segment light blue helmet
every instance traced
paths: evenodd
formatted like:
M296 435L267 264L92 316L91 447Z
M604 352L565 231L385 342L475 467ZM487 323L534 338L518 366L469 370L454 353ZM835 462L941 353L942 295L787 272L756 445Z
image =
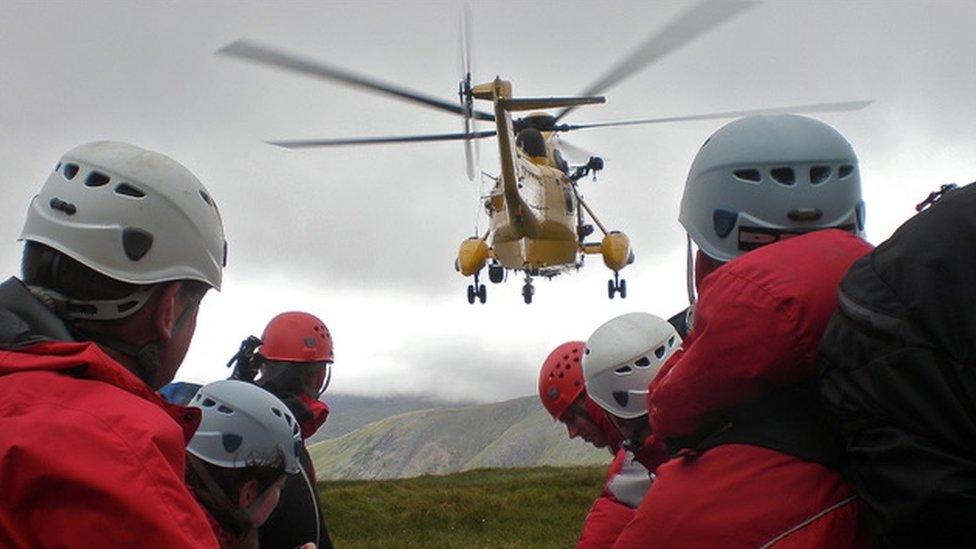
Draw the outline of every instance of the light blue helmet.
M837 227L862 235L864 227L864 210L857 156L849 142L831 126L814 119L797 115L781 114L751 116L734 121L717 130L701 147L691 167L681 202L679 220L690 237L705 254L720 261L728 261L756 247L798 234L824 228Z
M299 455L302 443L299 425L285 405L274 395L252 384L234 380L222 380L203 386L192 399L189 405L202 410L202 422L186 448L191 454L211 464L227 468L242 468L256 463L263 464L283 458L286 472L295 473L300 472Z

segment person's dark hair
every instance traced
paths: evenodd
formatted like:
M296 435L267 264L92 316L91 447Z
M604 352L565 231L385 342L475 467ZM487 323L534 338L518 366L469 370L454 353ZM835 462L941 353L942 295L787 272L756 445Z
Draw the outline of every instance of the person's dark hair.
M296 396L302 394L304 390L302 379L302 368L311 366L318 363L297 363L282 361L272 361L260 356L260 364L267 372L258 381L258 385L280 398L287 396Z
M229 468L213 465L191 454L187 454L187 459L191 462L186 470L186 482L199 502L225 531L238 538L248 534L253 527L245 513L237 506L242 488L249 480L257 481L258 492L262 493L266 490L285 473L285 457L279 454L274 461L261 463L250 463L244 467L236 468ZM215 493L197 471L200 465L222 493Z
M23 282L30 286L36 286L55 291L67 297L78 300L120 299L128 296L151 285L138 285L117 280L93 270L74 259L46 245L32 241L26 241L24 248L21 269ZM203 294L210 288L206 283L192 280L182 280L183 286L181 291L185 296L192 297Z

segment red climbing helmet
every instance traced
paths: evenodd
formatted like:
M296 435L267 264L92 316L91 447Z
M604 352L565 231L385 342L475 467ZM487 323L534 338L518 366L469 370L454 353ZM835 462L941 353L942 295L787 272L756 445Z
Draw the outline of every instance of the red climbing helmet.
M581 360L583 355L584 341L572 341L561 345L551 352L544 362L541 369L538 386L540 398L543 404L552 417L557 421L584 390L584 380Z
M321 320L312 314L301 312L285 312L276 316L268 323L261 338L262 344L257 352L267 360L285 362L334 362L333 343L329 330Z

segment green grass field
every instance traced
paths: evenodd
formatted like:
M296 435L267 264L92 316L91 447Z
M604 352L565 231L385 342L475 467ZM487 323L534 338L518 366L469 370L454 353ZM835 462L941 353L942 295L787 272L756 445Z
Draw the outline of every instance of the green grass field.
M460 548L484 547L503 548L546 547L573 547L588 509L601 490L606 467L592 467L546 467L527 469L483 469L449 475L385 481L331 481L319 483L330 533L337 548L385 548L389 547Z

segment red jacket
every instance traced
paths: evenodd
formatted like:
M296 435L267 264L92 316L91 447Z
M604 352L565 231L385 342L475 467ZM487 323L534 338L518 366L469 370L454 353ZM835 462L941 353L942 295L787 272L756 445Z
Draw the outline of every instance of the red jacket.
M637 506L651 483L651 479L646 468L634 461L632 454L620 448L608 471L604 489L599 498L595 501L587 515L577 547L581 549L611 548L626 525L632 520Z
M46 342L14 350L0 349L0 534L0 547L136 547L147 548L218 547L206 518L184 484L185 445L200 422L199 411L166 404L139 379L104 354L98 346L89 342Z
M629 453L621 448L622 438L617 428L609 419L606 412L587 395L584 399L584 406L589 417L602 431L615 458L608 469L604 488L599 498L594 502L585 518L578 544L580 549L595 549L611 547L620 533L633 517L635 509L651 481L647 469L634 461Z
M669 439L697 434L717 412L752 400L814 375L817 346L836 305L837 285L852 263L871 249L863 240L841 231L828 229L757 249L719 268L702 280L691 333L678 353L669 360L650 386L649 415L656 438ZM656 478L631 523L620 536L616 547L833 547L868 546L868 539L860 521L858 500L837 472L822 465L759 446L747 444L724 444L699 452L682 452L656 469Z

